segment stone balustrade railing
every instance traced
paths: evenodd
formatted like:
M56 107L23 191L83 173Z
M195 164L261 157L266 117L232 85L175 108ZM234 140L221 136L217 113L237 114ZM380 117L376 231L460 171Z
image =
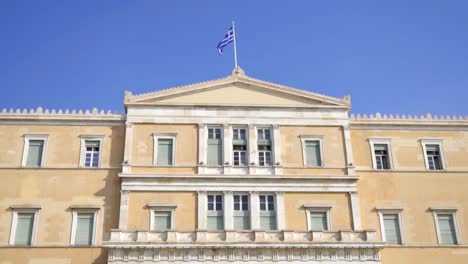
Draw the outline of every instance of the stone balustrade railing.
M419 121L417 120L424 121L435 121L439 120L444 121L468 121L468 116L460 116L462 115L457 116L453 115L454 116L445 115L447 116L441 115L434 115L430 114L422 115L415 115L407 114L409 115L401 114L403 115L395 114L397 115L390 114L390 115L378 113L374 114L350 114L350 120L355 121L379 120L398 120Z
M3 108L0 112L0 118L9 119L25 119L36 118L43 119L41 118L52 119L94 119L119 120L125 120L125 113L120 113L116 111L112 112L111 110L100 110L96 108L84 110L74 110L65 109L67 110L58 109L60 110L52 109L43 109L41 106L36 109L9 109Z
M110 245L114 244L151 243L213 243L221 244L234 243L280 243L355 243L376 242L376 232L372 230L356 231L290 231L286 230L276 231L253 230L243 231L234 230L214 231L201 230L193 231L131 231L111 230L110 240L104 244Z

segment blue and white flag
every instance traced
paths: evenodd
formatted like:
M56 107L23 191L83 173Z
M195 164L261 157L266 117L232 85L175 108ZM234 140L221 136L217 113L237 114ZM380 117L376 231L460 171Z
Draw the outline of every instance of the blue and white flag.
M219 43L217 47L218 51L220 55L223 53L223 48L227 46L230 43L234 41L234 31L232 26L231 26L227 33L226 33L224 37Z

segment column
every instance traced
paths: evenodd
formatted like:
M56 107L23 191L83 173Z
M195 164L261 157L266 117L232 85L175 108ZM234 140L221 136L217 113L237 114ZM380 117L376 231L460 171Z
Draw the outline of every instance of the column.
M278 125L273 125L273 165L275 169L275 175L280 174L282 174L281 166L281 145L280 130L280 126Z
M206 165L207 161L207 128L206 124L201 123L197 126L199 127L198 134L198 143L199 141L198 150L198 171L199 175L204 173L204 169Z
M351 208L352 212L353 228L353 230L360 230L362 229L361 225L360 212L359 200L358 193L356 192L349 192Z
M251 166L255 166L258 165L258 147L257 142L258 138L257 133L256 126L252 124L251 123L248 127L248 147L249 153L248 160L249 170L249 174L255 174L255 168Z
M122 230L126 230L127 228L128 217L128 213L129 191L125 190L121 190L120 204L119 217L119 229Z
M260 216L259 196L258 192L250 192L250 211L251 229L254 230L259 229L260 227L259 214Z
M133 123L131 122L126 122L125 144L124 149L124 156L122 168L122 172L125 173L130 173L131 159L132 150L133 144L132 146L133 136Z
M284 192L276 192L275 195L276 199L276 203L277 223L277 229L280 230L284 230L285 228L285 223L284 204Z
M233 158L232 157L232 128L231 124L224 124L223 127L223 161L224 174L230 174L230 169L232 165Z
M345 145L346 163L347 171L348 175L354 175L355 173L355 167L353 161L352 145L351 140L349 125L343 125L343 133Z
M198 198L197 196L198 204L198 215L197 222L198 224L197 229L201 229L203 230L207 228L207 193L204 191L198 191Z
M224 219L224 229L229 230L230 230L234 229L233 218L233 213L234 209L233 202L233 192L229 191L225 191L224 194L223 204L224 212L223 211Z

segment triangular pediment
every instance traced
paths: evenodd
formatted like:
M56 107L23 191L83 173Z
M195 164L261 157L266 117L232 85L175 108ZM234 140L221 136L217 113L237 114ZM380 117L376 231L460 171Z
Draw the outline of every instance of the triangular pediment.
M239 106L262 107L291 107L350 108L349 98L341 99L325 96L293 88L262 81L245 76L241 70L236 70L232 75L225 78L191 85L184 86L138 95L133 95L126 93L125 101L126 105L186 105L209 106Z

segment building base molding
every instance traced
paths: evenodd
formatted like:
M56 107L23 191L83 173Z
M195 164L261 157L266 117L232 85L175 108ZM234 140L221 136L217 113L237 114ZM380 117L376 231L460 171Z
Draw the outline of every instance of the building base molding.
M108 263L125 263L134 261L139 263L168 262L174 263L195 261L200 262L249 262L253 263L262 262L297 263L301 262L340 263L357 263L367 262L380 263L380 251L384 244L376 241L376 231L309 231L305 232L291 231L266 231L262 230L244 231L214 231L198 230L193 232L179 231L128 231L112 230L110 240L103 245L108 248Z

